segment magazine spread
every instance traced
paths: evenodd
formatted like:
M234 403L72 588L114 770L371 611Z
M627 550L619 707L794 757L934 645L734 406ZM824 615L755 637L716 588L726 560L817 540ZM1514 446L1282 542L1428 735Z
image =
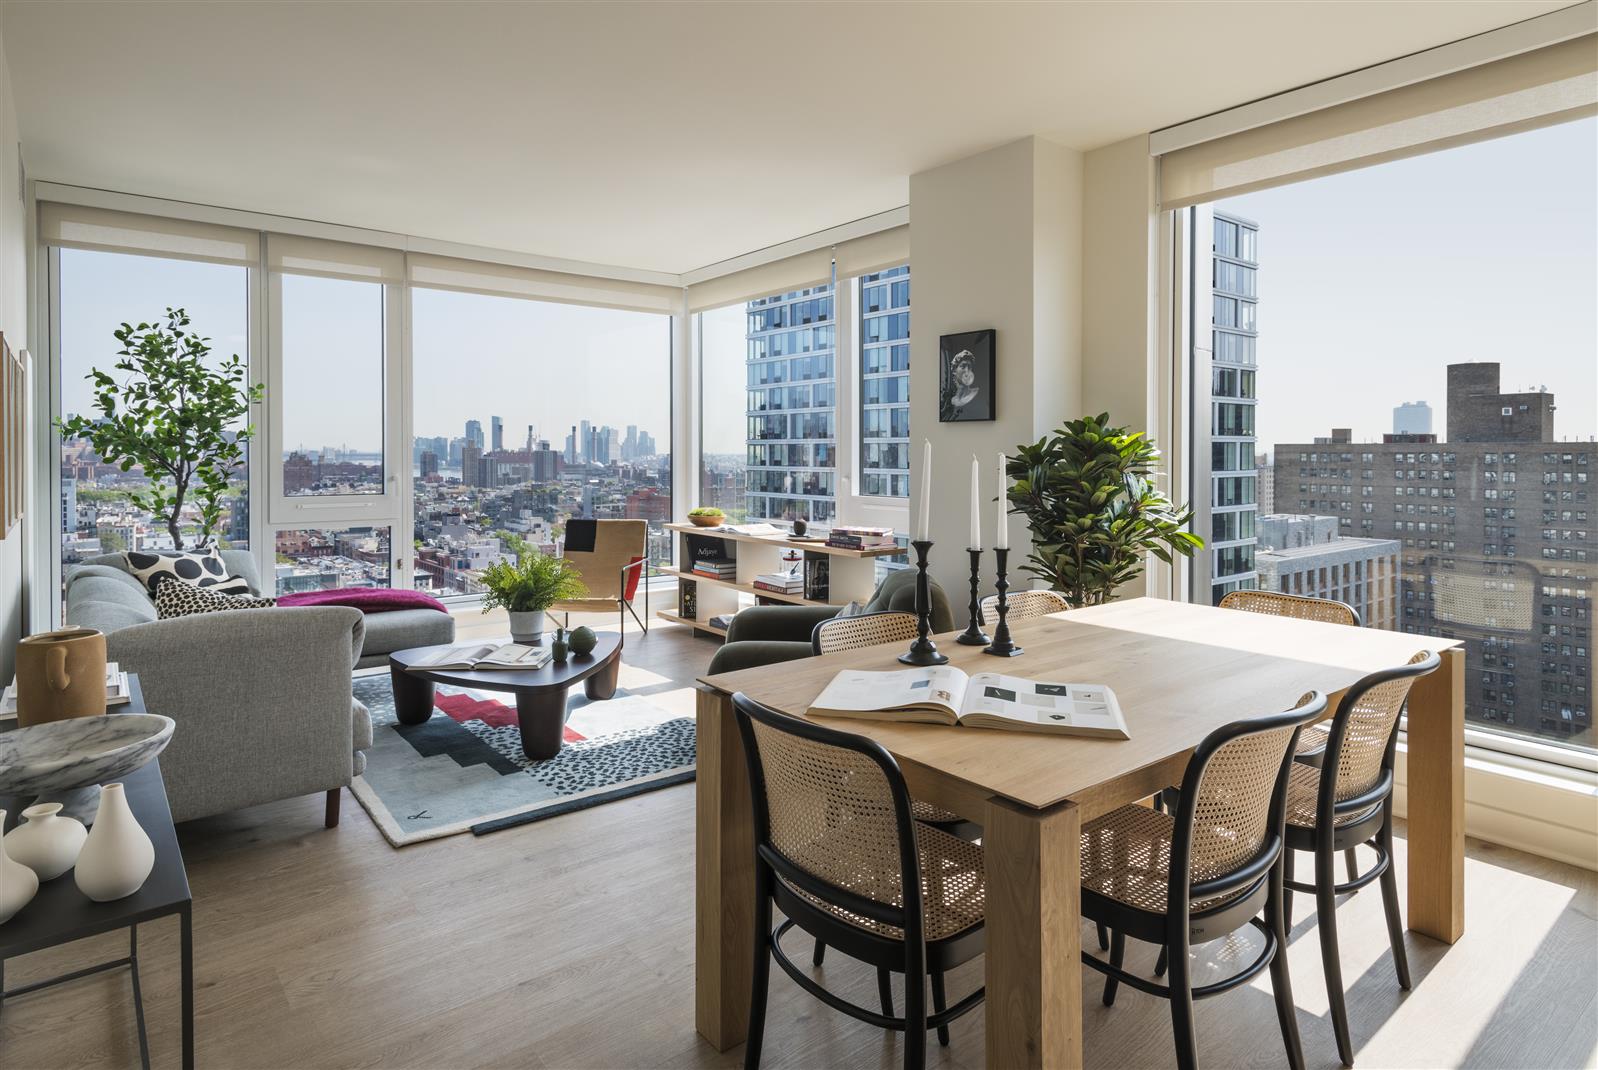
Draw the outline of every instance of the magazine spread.
M847 670L839 673L810 707L809 714L874 720L926 723L1129 739L1130 735L1114 693L1105 685L1044 682L992 673L969 674L951 665L891 671Z
M430 657L415 662L407 667L412 670L534 670L543 666L551 657L550 647L513 643L503 644L486 644L445 649Z

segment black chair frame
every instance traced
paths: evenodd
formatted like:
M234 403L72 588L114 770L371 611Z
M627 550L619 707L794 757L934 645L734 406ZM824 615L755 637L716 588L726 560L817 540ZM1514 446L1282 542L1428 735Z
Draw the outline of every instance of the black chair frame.
M1290 1067L1302 1070L1304 1063L1286 958L1287 937L1284 886L1285 824L1287 785L1299 732L1325 710L1326 698L1315 692L1307 702L1287 712L1232 723L1213 732L1200 743L1186 769L1174 812L1166 911L1156 914L1084 888L1081 893L1082 915L1110 932L1110 961L1105 961L1083 950L1082 963L1106 976L1103 1004L1112 1006L1119 983L1170 1001L1178 1067L1190 1070L1198 1065L1192 1001L1217 995L1246 984L1267 968L1271 971L1276 1008ZM1293 727L1272 792L1268 833L1255 856L1230 874L1195 883L1191 879L1192 840L1196 792L1208 762L1221 747L1240 736ZM1218 939L1246 925L1253 925L1265 939L1261 954L1236 974L1206 985L1192 986L1189 965L1190 946ZM1127 935L1162 946L1162 959L1170 963L1170 982L1163 985L1126 971L1122 966ZM1218 905L1194 913L1191 904L1220 896L1233 896Z
M1354 798L1336 800L1336 775L1352 709L1366 691L1394 680L1419 677L1435 670L1441 663L1435 651L1425 660L1371 674L1346 692L1334 715L1326 748L1314 753L1322 770L1317 799L1317 827L1286 826L1285 909L1290 917L1294 890L1316 896L1317 923L1333 1028L1343 1065L1353 1067L1353 1050L1349 1033L1335 917L1337 898L1380 880L1390 944L1400 989L1408 992L1411 986L1393 858L1392 814L1396 745L1402 716L1395 719L1384 749L1380 774L1375 785ZM1314 857L1314 882L1294 881L1294 851L1310 851ZM1353 858L1354 848L1363 845L1373 848L1377 860L1364 874L1357 874ZM1336 882L1334 860L1339 851L1348 859L1349 880ZM1337 816L1371 812L1354 822L1335 825Z
M945 1006L943 972L983 953L986 932L980 923L941 940L925 940L920 866L908 791L895 759L875 741L773 711L739 692L731 697L748 766L755 817L756 946L744 1067L758 1068L762 1047L769 982L769 964L773 959L802 989L829 1006L859 1020L906 1034L904 1065L911 1070L925 1067L926 1030L937 1029L941 1043L947 1044L947 1025L980 1004L986 990L979 988L950 1007ZM891 793L899 839L902 907L886 905L817 877L782 854L771 842L764 770L754 732L754 720L804 739L863 754L881 769ZM885 1014L872 1011L828 991L789 959L780 946L781 937L795 927L863 962L877 967ZM862 917L900 929L904 939L895 941L847 923L796 895L794 888ZM905 1014L894 1017L885 978L891 971L905 974ZM787 920L772 930L772 903L781 908ZM930 978L934 1013L927 1013L925 994Z

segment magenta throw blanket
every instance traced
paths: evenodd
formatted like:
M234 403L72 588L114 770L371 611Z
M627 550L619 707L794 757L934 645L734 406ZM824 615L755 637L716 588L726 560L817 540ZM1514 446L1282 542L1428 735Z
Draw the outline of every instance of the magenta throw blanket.
M421 591L379 588L350 588L287 594L277 598L277 606L313 606L332 605L353 607L369 613L416 609L429 609L447 613L447 608L437 599Z

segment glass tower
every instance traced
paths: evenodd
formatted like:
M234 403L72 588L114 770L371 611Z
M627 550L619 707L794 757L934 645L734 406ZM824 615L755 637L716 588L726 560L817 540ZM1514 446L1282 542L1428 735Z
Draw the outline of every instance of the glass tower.
M873 496L908 497L910 404L909 397L910 267L900 266L861 277L859 293L861 371L860 392L860 494Z
M1213 603L1231 591L1256 586L1255 564L1257 507L1256 398L1257 223L1216 211L1213 216L1211 450L1210 529L1207 533Z
M831 283L749 301L747 308L747 514L749 518L830 522L835 514L836 444L836 306Z

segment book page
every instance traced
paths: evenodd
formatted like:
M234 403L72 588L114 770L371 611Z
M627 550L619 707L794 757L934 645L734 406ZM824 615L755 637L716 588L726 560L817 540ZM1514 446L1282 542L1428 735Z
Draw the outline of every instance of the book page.
M470 665L495 652L496 648L492 643L482 645L458 647L442 651L436 655L413 663L415 667L433 667L447 665Z
M815 701L811 708L863 712L915 706L933 706L945 709L952 715L958 711L964 698L969 678L963 671L951 665L893 671L846 670L839 673Z
M1045 682L990 673L973 675L961 712L962 718L971 714L983 714L1028 724L1050 725L1125 734L1125 727L1117 701L1108 687L1101 685Z

